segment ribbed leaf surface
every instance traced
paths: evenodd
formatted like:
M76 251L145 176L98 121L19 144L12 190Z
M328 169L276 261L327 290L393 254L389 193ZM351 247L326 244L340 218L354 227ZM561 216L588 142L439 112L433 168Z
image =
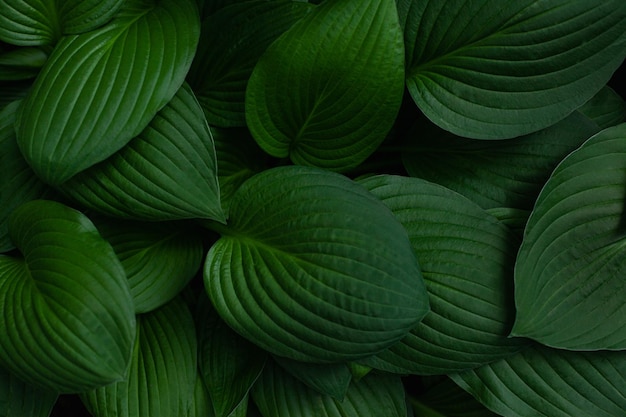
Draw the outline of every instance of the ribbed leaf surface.
M9 228L10 236L24 257L0 256L0 361L3 366L26 382L58 392L78 392L115 381L123 377L129 363L135 330L135 320L132 299L124 271L111 247L99 234L91 222L81 213L55 202L36 200L20 206L10 218Z
M626 3L621 0L529 0L516 1L484 0L478 1L400 0L398 9L405 28L405 41L407 53L407 86L414 100L427 117L444 129L461 136L486 139L512 138L545 128L562 119L588 100L602 88L626 56Z
M621 123L626 122L626 103L622 97L611 88L607 86L602 89L593 97L577 110L594 121L602 129L614 126Z
M274 361L293 376L309 387L322 394L328 395L340 401L344 399L348 388L352 380L352 374L349 367L345 363L329 364L316 364L301 362L279 357L274 357Z
M550 346L577 350L626 349L626 313L624 277L626 262L624 223L624 203L626 196L626 123L603 131L590 139L580 148L568 156L557 168L545 186L529 219L515 269L515 299L517 315L512 334L531 338Z
M224 221L224 215L221 210L215 147L201 109L189 87L185 84L168 104L156 116L142 133L109 159L77 175L62 186L62 191L81 204L102 213L117 217L144 220L167 220L197 218L206 218Z
M329 396L323 395L307 387L276 365L268 366L253 389L253 398L263 417L406 417L407 414L403 387L399 377L388 375L371 375L351 384L342 402Z
M51 184L58 185L79 172L109 157L141 132L158 111L171 99L182 84L194 54L199 35L199 25L196 4L191 0L129 0L110 23L94 31L62 38L54 50L24 102L17 121L18 142L25 157L40 177Z
M24 47L5 52L0 51L0 80L25 80L37 77L36 76L47 59L47 55L41 48Z
M297 164L317 166L339 171L354 167L366 159L380 144L391 127L401 104L404 78L402 36L394 0L337 0L323 3L296 24L270 46L258 62L249 81L246 97L246 121L253 135L261 147L273 157L289 157Z
M58 394L52 391L44 391L33 387L25 383L3 369L0 368L0 416L5 417L48 417L53 407L57 400Z
M288 0L255 0L233 4L218 11L203 21L199 47L187 79L194 90L204 110L210 124L224 127L245 126L244 100L248 80L259 58L271 43L294 23L311 10L314 6L305 2L295 2Z
M54 43L63 35L76 34L92 30L109 21L123 4L124 0L65 0L61 1L39 0L2 0L0 15L0 40L17 45L42 45Z
M83 401L94 417L175 416L186 416L192 405L197 376L197 364L196 359L197 349L196 336L192 316L182 299L178 298L156 310L138 316L138 330L131 363L128 372L123 380L82 394Z
M210 249L205 266L205 287L218 312L231 327L250 340L276 355L311 362L331 362L355 359L376 353L401 339L428 312L428 300L419 268L405 230L384 205L359 185L340 175L313 168L290 166L268 170L251 178L236 192L231 205L229 226L220 231L224 234Z
M626 352L571 352L538 346L525 350L514 356L474 370L452 375L454 381L494 412L507 417L526 417L530 416L545 417L616 417L623 416L626 409Z
M413 247L420 263L430 298L431 311L403 340L373 358L366 358L364 363L377 368L399 373L442 374L479 366L514 353L527 343L523 340L507 338L514 320L512 277L518 242L513 232L466 198L441 186L418 179L395 176L374 176L360 182L388 206L407 230Z

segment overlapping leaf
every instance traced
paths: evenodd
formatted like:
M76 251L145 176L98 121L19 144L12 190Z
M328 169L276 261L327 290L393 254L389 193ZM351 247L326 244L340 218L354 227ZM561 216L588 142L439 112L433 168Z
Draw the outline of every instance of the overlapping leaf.
M475 369L452 375L454 381L494 412L507 417L526 417L530 416L545 417L615 417L622 416L626 407L626 352L571 352L535 346L506 359Z
M111 247L99 234L91 222L81 213L53 201L35 200L20 206L10 218L9 229L11 238L24 257L0 256L0 363L19 378L34 385L58 392L78 392L115 381L123 377L129 363L135 331L135 319L132 299L124 271Z
M395 176L374 176L360 182L387 205L407 230L421 267L430 297L431 311L403 340L373 358L366 359L364 363L377 368L399 373L441 374L478 366L512 354L520 349L526 342L508 338L514 317L512 281L517 239L510 230L469 200L458 194L441 186L418 179Z
M215 150L210 131L201 109L189 87L185 83L171 101L157 115L143 132L126 146L110 158L77 175L62 186L62 191L81 204L102 213L118 217L145 220L167 220L197 218L206 218L224 221L224 215L221 209Z
M388 375L370 375L357 382L352 383L342 402L329 396L323 395L307 387L278 366L268 366L253 389L253 398L263 417L379 417L383 415L387 417L406 417L407 414L403 387L399 377Z
M594 121L602 129L614 126L621 123L626 122L626 103L622 97L611 88L607 86L602 89L593 97L577 110Z
M339 0L323 3L296 24L270 46L258 62L249 81L246 96L246 121L253 135L261 147L272 156L281 157L289 156L294 163L321 167L339 171L354 167L366 159L380 144L391 127L402 100L404 71L402 37L394 2L390 0Z
M196 6L192 0L177 1L128 0L113 21L99 29L83 34L64 37L57 45L24 102L17 120L18 143L28 162L42 179L57 186L79 172L105 159L120 149L143 130L158 111L171 99L182 84L194 54L199 35L199 24Z
M491 412L467 392L462 389L451 380L447 378L431 386L427 387L424 391L409 399L415 413L416 417L497 417L498 415Z
M506 207L529 210L532 208L541 188L559 162L600 129L585 116L575 112L561 122L541 131L518 138L502 141L493 141L471 140L453 135L421 120L413 128L407 150L402 154L403 164L410 175L441 184L464 195L484 208Z
M288 0L256 0L235 3L218 11L203 21L199 47L187 79L194 90L210 124L224 127L245 126L244 104L246 87L251 73L259 58L271 43L294 23L314 8L311 4L304 2L296 2Z
M109 21L122 6L125 0L66 0L60 1L38 0L3 0L1 3L2 9L0 13L0 40L17 45L42 45L54 43L63 35L76 34L93 30Z
M197 377L197 342L192 316L187 307L181 299L177 298L157 310L138 316L138 329L130 367L124 379L118 382L82 394L83 401L94 417L125 416L186 416L192 404Z
M517 315L512 334L532 338L546 345L563 348L589 350L626 348L626 312L624 278L626 262L624 223L624 207L626 200L626 123L603 131L590 139L580 148L568 156L557 168L545 186L530 217L515 268L515 299Z
M143 223L116 220L98 217L93 221L103 237L111 244L127 275L136 313L144 313L155 309L174 298L196 274L201 266L204 254L203 240L190 224L178 222Z
M231 327L250 340L276 355L309 362L332 362L349 360L374 354L400 340L428 312L428 299L419 268L405 230L386 207L362 187L343 176L318 169L299 166L273 168L251 178L237 191L231 203L230 222L227 228L216 228L224 235L210 248L205 265L205 287L218 312Z
M0 80L25 80L33 78L37 75L47 59L47 55L43 50L38 48L25 47L5 52L0 51Z
M36 388L25 383L0 367L0 416L7 417L48 417L58 397L58 393L51 391L44 391Z
M414 100L427 117L444 129L461 136L486 139L512 138L545 128L562 119L588 100L602 88L622 62L626 51L626 3L620 0L597 0L587 1L565 0L527 0L512 2L489 0L471 1L401 0L398 7L404 29L407 54L407 86Z
M294 377L302 382L309 387L324 395L328 395L340 401L344 399L349 386L352 380L352 374L350 369L347 364L343 363L331 364L314 364L296 361L275 356L273 360Z

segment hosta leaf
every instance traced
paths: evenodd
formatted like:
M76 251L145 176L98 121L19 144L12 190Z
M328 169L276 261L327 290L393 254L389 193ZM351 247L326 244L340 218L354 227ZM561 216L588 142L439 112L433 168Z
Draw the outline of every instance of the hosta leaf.
M53 407L57 400L58 394L52 391L44 391L36 388L25 383L0 367L0 416L5 417L48 417Z
M543 189L528 222L523 242L519 252L515 270L515 299L517 315L512 334L532 338L546 345L570 349L594 350L599 349L626 349L626 290L623 283L626 261L623 211L626 194L626 123L603 131L590 139L580 148L568 156L557 168Z
M9 228L10 236L24 257L0 256L0 364L28 383L59 392L78 392L121 379L126 371L130 358L135 330L135 319L131 295L123 268L110 246L99 234L91 222L81 213L56 202L37 200L22 205L14 211L10 219Z
M370 375L357 382L351 384L342 402L329 396L321 394L307 387L285 371L275 365L268 366L253 389L253 398L263 417L406 417L407 414L403 387L399 377L384 374L378 375Z
M36 48L27 47L20 48L6 52L0 54L0 80L22 80L34 78L39 72L41 68L47 60L47 55L42 49Z
M54 43L63 35L76 34L93 30L110 20L123 4L124 0L67 0L61 1L39 0L1 0L2 12L0 12L0 40L17 45L42 45Z
M58 185L79 172L109 157L142 131L158 111L171 99L182 84L193 57L199 34L199 24L196 6L192 0L128 0L110 23L94 31L62 38L55 48L24 102L17 120L18 141L23 154L40 177L51 184Z
M375 357L363 360L365 364L392 372L425 374L441 374L478 366L512 354L526 344L525 340L507 338L513 323L515 312L513 308L513 268L518 244L513 232L468 199L441 186L418 179L395 176L374 176L360 182L388 206L407 230L413 247L420 263L431 301L431 312L401 341Z
M337 0L323 3L297 23L270 46L257 64L250 78L246 94L246 121L253 135L263 150L276 157L290 157L294 163L317 166L340 171L356 166L368 157L380 144L391 127L402 101L404 70L402 37L394 2L390 0Z
M322 394L329 395L334 398L342 401L352 380L352 374L349 367L345 363L329 364L312 364L279 357L274 357L274 361L293 376L311 388Z
M0 182L0 252L5 252L15 247L8 234L8 219L13 210L25 202L42 197L46 194L48 187L39 180L23 158L17 145L14 128L15 114L20 102L13 102L0 111L0 164L3 178Z
M604 86L626 56L626 3L620 0L526 0L511 2L492 0L471 1L401 0L398 7L405 29L405 41L407 53L407 86L414 100L427 117L444 129L461 136L485 139L511 138L542 129L562 119L588 100Z
M457 385L451 380L446 378L418 395L410 398L410 402L417 416L422 417L497 417L498 415L493 413L488 410L472 396Z
M471 140L453 135L423 121L417 122L411 134L411 140L402 156L404 166L410 175L441 184L464 195L484 208L507 207L530 210L534 203L543 185L561 160L599 130L597 126L585 116L575 112L563 121L541 131L510 140L496 141Z
M213 413L213 408L211 404L211 400L202 378L198 372L194 389L193 402L188 414L186 417L215 417Z
M224 221L224 215L221 209L215 150L209 129L198 103L186 83L168 104L156 116L142 133L110 158L77 175L62 186L62 191L81 204L102 213L117 217L144 220L168 220L194 218L206 218Z
M24 98L31 86L31 80L8 81L4 81L0 80L0 90L2 93L0 96L0 111L4 110L9 104L15 101Z
M626 103L619 94L617 94L614 90L607 86L602 89L594 96L577 110L591 119L603 129L614 126L621 123L626 122Z
M614 417L623 416L626 409L626 352L571 352L536 346L513 356L476 369L452 375L454 381L494 412L509 417L526 417L530 416L545 417Z
M259 58L270 44L294 23L313 8L311 4L286 0L255 0L234 4L219 10L203 21L200 41L198 50L187 78L204 110L210 124L224 127L245 126L244 100L247 83L253 69Z
M260 374L265 364L268 355L237 334L220 319L216 318L203 318L202 323L199 323L199 365L202 377L212 401L213 413L216 417L227 417L244 402L248 402L248 393Z
M268 170L249 179L237 192L231 202L229 227L218 229L224 235L210 248L205 265L205 287L217 311L232 328L261 347L277 355L308 362L338 362L364 357L378 352L401 339L428 312L428 300L419 268L405 230L386 207L359 185L339 174L302 166L287 166Z
M155 309L174 298L200 269L204 254L203 242L199 234L195 233L191 225L177 222L143 223L116 220L108 218L98 217L93 221L103 237L111 244L127 275L136 313L144 313Z
M177 298L158 309L138 316L137 325L138 329L131 364L124 380L81 394L84 403L94 417L125 416L186 416L192 406L197 376L197 364L196 359L197 349L196 336L192 317L187 307L181 299Z

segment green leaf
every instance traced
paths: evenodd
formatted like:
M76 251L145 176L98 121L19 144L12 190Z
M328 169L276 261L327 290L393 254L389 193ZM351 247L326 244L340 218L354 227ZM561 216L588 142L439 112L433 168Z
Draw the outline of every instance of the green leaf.
M209 128L198 104L189 87L185 84L168 104L160 111L143 132L110 158L77 175L61 186L61 190L77 202L98 212L117 217L142 220L170 220L196 218L205 218L224 221L224 215L221 208L215 149Z
M101 234L112 246L126 273L134 303L135 313L144 313L155 309L173 299L197 273L201 266L204 254L204 246L200 235L196 233L190 224L178 222L143 223L124 221L101 217L94 217L94 222Z
M388 206L407 230L414 250L420 263L430 298L431 311L403 340L373 358L366 358L361 362L376 368L392 372L428 375L442 374L479 366L517 352L527 343L523 340L508 338L515 314L513 307L513 268L518 244L513 232L471 201L444 187L415 178L382 175L364 179L361 183Z
M6 81L0 80L0 91L2 91L2 94L0 94L0 111L4 110L9 104L26 96L27 93L31 86L32 82L31 80Z
M419 268L405 230L386 207L362 187L342 175L303 166L288 166L268 170L251 178L239 189L232 200L229 227L215 228L224 235L210 248L206 261L204 278L207 291L218 312L230 326L242 335L274 354L307 362L340 362L364 357L378 352L398 341L421 320L428 310L428 299Z
M343 401L337 400L329 396L321 394L307 387L278 366L274 365L266 368L252 392L254 401L258 407L263 417L406 417L407 413L403 387L400 378L386 374L369 375L358 382L354 382L350 386Z
M349 386L352 380L352 374L350 369L345 363L327 364L314 364L296 361L289 359L275 356L273 360L293 376L309 387L322 394L328 395L340 401L344 399Z
M194 54L199 35L199 24L196 6L192 0L129 0L110 23L94 31L62 38L55 48L24 102L17 120L18 143L22 152L37 174L45 181L54 185L60 184L79 172L105 159L120 149L143 130L158 111L171 99L182 84Z
M545 128L561 120L596 94L608 81L626 56L626 3L621 0L524 0L512 2L493 0L466 1L400 0L398 8L405 30L407 73L407 86L415 102L428 118L444 129L461 136L483 139L512 138Z
M213 408L211 404L211 400L202 378L198 371L194 388L193 403L186 417L216 417L213 413Z
M48 417L58 397L58 393L51 391L43 391L27 384L17 378L5 370L0 367L0 416L5 417Z
M338 171L344 171L358 165L374 152L390 129L402 101L404 72L402 37L394 1L390 0L336 0L323 3L293 26L271 45L258 62L250 78L246 94L246 121L254 137L264 150L274 157L290 157L294 163L321 167Z
M19 378L36 386L60 392L79 392L121 379L126 371L130 358L135 330L135 319L131 294L123 268L110 246L99 234L91 222L81 213L56 202L35 200L21 206L13 212L9 224L10 236L24 257L0 256L0 363Z
M454 381L494 412L509 417L526 417L530 416L545 417L612 417L623 416L626 405L626 352L570 352L537 346L525 350L516 355L474 370L470 370L451 376Z
M538 132L514 139L495 141L472 140L456 136L422 120L416 123L410 135L410 140L402 156L404 166L410 175L438 183L459 192L486 209L501 207L506 207L529 210L532 208L541 188L561 160L599 130L597 126L585 116L575 112L561 122Z
M577 350L626 349L626 289L623 282L626 265L624 222L624 204L626 197L626 123L603 131L590 139L580 148L568 156L557 168L543 189L528 222L515 269L515 300L517 315L512 335L528 337L550 346Z
M607 86L602 89L582 106L577 110L591 119L602 129L614 126L621 123L626 122L626 103L619 94L617 94L614 90Z
M187 307L181 299L177 298L158 309L138 316L137 323L138 329L131 364L124 380L81 394L83 402L94 417L125 416L186 416L192 406L197 377L197 345L193 319Z
M261 373L266 362L267 354L237 334L217 317L203 317L199 323L199 365L202 377L212 401L213 412L216 417L227 417L244 402L247 403L249 391Z
M25 47L5 52L0 52L0 80L22 80L35 78L46 61L48 56L42 49L38 48Z
M251 74L259 58L271 43L294 23L314 8L311 4L286 0L255 0L232 4L218 11L203 21L199 47L187 78L204 110L210 124L224 127L245 126L245 117L244 104L246 87Z
M0 182L0 252L5 252L15 247L8 234L8 219L13 210L25 202L45 196L48 187L39 180L23 158L17 145L14 127L15 115L20 102L13 102L0 111L0 164L3 178Z
M115 15L125 1L121 0L66 0L60 1L38 0L2 0L3 11L0 15L0 40L17 45L43 45L55 43L62 35L77 34L95 29L107 22Z

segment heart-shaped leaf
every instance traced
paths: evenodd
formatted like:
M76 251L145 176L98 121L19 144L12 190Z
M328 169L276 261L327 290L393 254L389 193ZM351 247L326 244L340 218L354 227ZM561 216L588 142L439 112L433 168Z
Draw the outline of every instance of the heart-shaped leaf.
M268 362L268 366L253 389L253 398L263 417L312 417L316 416L333 417L379 417L383 415L387 417L406 417L407 413L403 387L400 378L387 374L373 374L351 384L342 402L327 395L323 395L305 385L276 365L271 366Z
M143 130L158 111L171 99L182 84L194 54L199 35L199 21L195 2L191 0L128 0L110 23L94 31L62 38L55 48L24 102L17 120L18 143L22 152L37 174L48 183L58 185L79 172L105 159L120 149Z
M63 35L83 33L95 29L110 20L123 4L125 0L66 0L60 1L38 0L3 0L0 16L0 40L17 45L42 45L55 43Z
M35 200L21 206L13 212L9 224L10 237L24 257L0 256L0 363L21 379L34 385L59 392L79 392L121 379L126 371L130 358L135 331L135 318L132 299L124 270L111 247L99 234L91 222L81 213L56 202Z
M233 4L220 10L203 21L199 46L187 79L197 96L204 110L209 124L224 127L245 126L245 113L244 104L246 87L251 74L259 58L271 43L294 23L311 10L314 6L305 2L296 2L289 0L255 0Z
M189 87L185 84L168 104L156 116L142 133L110 158L75 176L61 187L62 191L81 204L102 213L117 217L152 221L197 218L206 218L224 221L224 215L221 209L215 150L210 131L201 109Z
M515 300L517 315L512 335L528 337L550 346L577 350L626 349L626 289L623 282L626 265L624 222L624 207L626 196L626 123L603 131L590 139L580 148L568 156L557 168L543 189L530 216L515 267Z
M626 408L626 352L570 352L538 346L525 350L513 356L476 369L452 375L452 379L490 409L498 414L509 417L526 417L530 416L545 417L615 417L624 415Z
M594 96L577 110L594 121L602 129L614 126L621 123L626 122L626 103L622 97L611 88L607 86L602 89Z
M339 171L346 170L364 161L381 143L390 129L402 101L404 72L403 68L404 56L401 31L394 2L387 0L337 0L323 3L297 23L270 46L258 62L249 81L246 96L246 121L254 137L264 150L274 157L290 157L294 163L317 166Z
M43 391L27 384L17 378L13 375L1 368L0 369L0 416L7 417L48 417L58 397L58 393L51 391Z
M514 320L512 277L518 241L512 231L468 199L442 186L414 178L381 175L368 178L360 182L388 206L407 230L414 250L420 263L430 298L431 311L403 340L372 358L366 358L363 363L381 369L398 373L441 374L475 367L515 353L527 343L523 340L507 338Z
M564 120L548 128L522 137L499 141L472 140L456 136L422 120L416 123L410 134L410 140L402 156L403 164L410 175L438 183L459 192L486 209L498 207L506 207L531 210L540 191L554 169L561 160L599 130L593 122L578 112L575 112Z
M197 377L197 347L195 330L192 316L184 302L177 298L158 309L138 316L137 325L138 329L131 364L124 380L81 394L84 403L94 417L125 416L186 416L192 404Z
M192 225L180 222L141 223L101 217L94 217L94 222L102 236L111 244L127 275L136 313L145 313L157 308L174 298L196 274L201 266L204 254L204 247L200 235L194 231Z
M562 119L588 100L602 88L622 62L626 53L626 3L621 0L525 0L510 2L483 0L468 2L464 0L403 0L398 3L400 18L404 25L407 62L407 86L414 100L428 118L444 129L461 136L485 139L511 138L545 128Z
M372 355L400 340L421 320L428 310L428 298L417 262L404 228L384 205L362 187L342 175L308 167L288 166L268 170L251 178L239 188L232 201L229 227L215 227L224 235L210 248L205 265L205 287L217 311L232 328L245 337L276 355L307 362L339 362Z

